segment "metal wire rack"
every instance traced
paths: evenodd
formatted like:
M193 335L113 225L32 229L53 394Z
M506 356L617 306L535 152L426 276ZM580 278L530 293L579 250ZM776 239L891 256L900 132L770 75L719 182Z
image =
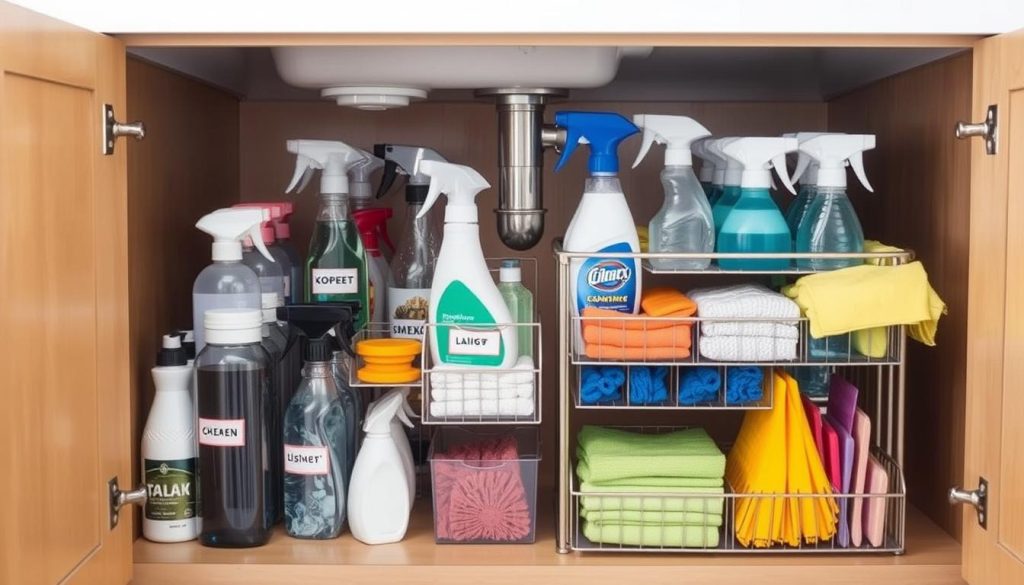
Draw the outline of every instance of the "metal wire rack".
M585 319L575 315L570 276L574 268L589 259L632 259L648 273L703 277L702 285L717 276L729 274L790 280L822 270L810 266L829 260L897 266L914 260L914 251L850 254L720 254L582 253L565 251L558 239L553 245L558 268L559 358L559 481L556 543L559 552L579 552L770 553L901 553L905 550L905 489L902 471L904 432L906 327L883 327L869 333L845 334L815 340L811 335L808 319L764 319L652 318L638 328L671 327L674 332L659 342L662 352L643 345L618 343L637 350L620 354L588 348L588 344L602 346L602 335L621 339L630 334L616 317ZM597 539L588 539L580 506L583 497L636 497L656 508L680 496L646 493L637 494L582 492L576 484L572 458L575 450L573 415L574 410L624 409L653 410L742 410L774 408L768 392L763 400L743 405L721 399L695 404L682 404L677 386L688 367L713 367L724 377L728 368L751 367L818 368L831 374L841 374L860 389L860 406L872 419L872 452L887 472L889 480L885 493L863 495L841 494L737 494L727 488L720 494L688 494L686 499L696 501L699 513L716 506L721 510L721 525L716 527L717 538L698 541L694 547L663 527L640 524L643 541L627 545L628 535L590 534ZM858 499L884 510L883 539L857 547L841 547L835 539L761 548L748 548L735 537L737 507L744 501L761 500L768 507L824 498L840 501ZM668 367L668 399L652 404L634 402L627 381L619 399L593 404L583 400L580 385L585 368L612 366L629 372L635 368L657 366ZM706 340L722 333L723 326L750 333L749 327L784 331L785 344L771 336L757 346L716 353L721 347L703 349ZM721 259L786 260L778 270L723 270L717 264ZM655 267L664 260L703 259L711 264L706 270L667 270ZM588 323L600 325L588 336L582 327ZM811 398L823 402L823 395Z

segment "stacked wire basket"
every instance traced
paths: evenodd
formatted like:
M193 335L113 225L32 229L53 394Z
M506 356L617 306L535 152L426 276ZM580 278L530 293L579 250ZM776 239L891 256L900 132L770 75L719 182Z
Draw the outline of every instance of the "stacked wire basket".
M691 285L698 276L701 287L711 285L724 277L734 284L739 274L776 282L815 272L801 267L801 260L817 257L869 260L888 266L912 261L913 252L817 255L801 254L742 255L736 254L594 254L566 252L556 240L554 250L558 268L559 319L559 486L556 542L559 552L635 552L776 554L781 553L873 553L902 554L905 550L906 491L903 474L905 327L892 325L870 340L858 339L860 351L813 353L808 320L785 319L785 325L794 325L800 335L795 348L762 348L756 361L711 360L698 351L705 331L716 320L698 317L649 318L689 326L672 328L689 338L674 340L672 346L692 348L686 357L646 359L647 351L634 352L639 359L611 359L589 356L579 335L583 320L572 313L571 266L590 259L633 258L640 261L647 273L680 275ZM742 411L774 408L769 387L758 401L730 401L725 387L712 399L699 402L682 401L678 391L680 378L693 366L715 367L724 383L730 368L758 366L766 371L797 366L824 367L850 381L860 389L859 405L872 419L871 451L887 472L889 482L883 493L855 494L737 493L726 484L724 493L689 493L684 497L669 493L582 492L576 477L575 430L579 426L574 413L591 412L609 411L607 422L614 422L625 409L641 413L631 420L651 411ZM759 546L738 541L736 523L763 522L756 514L772 515L787 506L799 510L827 499L831 505L843 502L874 509L885 520L880 539L857 546L840 546L835 538L808 543L797 538L788 543ZM705 532L708 536L679 546L669 527L653 523L641 527L645 537L643 546L592 542L584 535L581 511L585 500L602 503L602 510L642 509L644 513L691 512L697 517L721 517L721 525ZM618 400L594 403L582 399L581 385L586 367L622 367L627 385ZM629 371L650 366L667 367L668 397L656 403L632 403ZM787 259L789 266L781 271L724 271L714 265L722 257L750 259ZM712 260L712 268L696 271L655 271L651 259L699 258ZM661 432L669 429L649 425L631 430L642 432ZM781 320L757 319L752 322L775 326L784 324ZM833 340L853 349L853 333L846 338ZM615 323L601 325L599 331L615 330ZM608 542L623 542L625 538L608 538Z

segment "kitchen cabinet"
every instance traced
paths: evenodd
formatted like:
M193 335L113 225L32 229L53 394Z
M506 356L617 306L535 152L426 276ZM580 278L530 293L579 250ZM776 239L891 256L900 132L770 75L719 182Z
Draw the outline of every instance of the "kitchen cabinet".
M961 36L572 35L557 43L649 45L667 49L662 67L548 107L690 114L719 134L772 134L800 129L877 133L880 147L865 157L876 195L853 194L868 235L915 249L951 310L941 325L938 348L911 347L907 356L906 469L909 502L906 555L857 557L585 556L555 554L551 513L541 517L538 543L524 546L434 546L427 499L419 501L409 539L396 545L366 547L350 539L306 543L277 534L267 547L244 550L207 550L194 543L162 546L137 539L134 513L123 511L115 528L109 519L110 479L128 491L138 479L138 441L152 391L149 373L159 334L188 324L191 281L208 259L209 241L190 226L201 213L242 200L278 200L294 164L283 148L287 138L340 138L361 146L384 141L434 144L453 160L476 167L495 184L496 126L493 103L441 92L421 104L384 113L348 110L258 79L268 46L296 44L520 44L551 39L525 35L428 36L320 35L102 36L11 5L0 3L0 306L0 369L5 375L2 464L10 472L0 496L9 506L0 523L0 580L4 583L274 583L314 579L404 582L550 580L598 583L673 575L727 584L767 578L792 582L955 583L962 578L973 585L1024 582L1024 434L1012 418L1024 405L1014 383L1021 378L1024 317L1019 306L1023 214L1016 194L1024 187L1024 33L981 38ZM837 53L876 72L808 95L795 93L798 76L773 81L756 70ZM579 197L585 165L576 160L559 175L546 168L547 240L563 232ZM622 173L636 218L648 218L661 202L657 164ZM143 120L146 140L116 139L111 155L102 154L104 104L122 121ZM554 319L554 261L546 244L527 252L541 265L537 301L546 318ZM983 121L990 104L998 107L995 154L987 154L984 139L955 140L953 123ZM952 484L975 490L981 477L988 482L985 528L973 509L950 508L945 500ZM189 65L188 51L245 50L218 73L206 74ZM702 78L701 92L683 72L716 57L734 65ZM296 241L307 239L315 203L307 193L293 222ZM547 392L544 432L553 437L555 393ZM506 254L493 231L485 229L484 250ZM553 455L545 460L541 486L554 487ZM732 418L713 423L727 434L737 421ZM480 208L493 208L494 193L484 194ZM547 371L546 386L554 389L556 372Z

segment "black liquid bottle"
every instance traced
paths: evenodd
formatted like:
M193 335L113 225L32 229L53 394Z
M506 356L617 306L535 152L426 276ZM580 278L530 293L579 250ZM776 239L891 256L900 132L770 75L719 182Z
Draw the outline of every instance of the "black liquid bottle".
M262 312L258 310L240 309L217 309L205 312L206 345L197 357L195 363L198 400L199 473L203 523L199 541L204 545L218 547L248 547L263 545L270 537L272 520L268 506L268 486L272 480L270 428L273 409L271 403L271 357L261 345Z

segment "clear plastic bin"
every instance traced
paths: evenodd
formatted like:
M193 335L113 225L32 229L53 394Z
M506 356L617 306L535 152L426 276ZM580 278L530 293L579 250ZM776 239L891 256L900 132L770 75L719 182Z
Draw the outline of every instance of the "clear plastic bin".
M536 500L540 444L538 430L534 428L507 428L491 430L474 430L446 427L437 432L432 442L430 456L434 516L435 542L443 544L529 544L535 541L537 509ZM510 448L514 439L516 454L506 458L498 454Z

